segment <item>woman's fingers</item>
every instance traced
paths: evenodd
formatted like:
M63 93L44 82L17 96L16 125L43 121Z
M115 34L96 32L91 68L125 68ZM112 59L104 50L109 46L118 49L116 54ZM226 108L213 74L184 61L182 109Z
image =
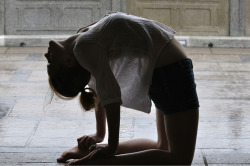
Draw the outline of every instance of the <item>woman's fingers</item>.
M64 152L57 160L60 164L61 163L65 162L70 159L79 159L84 157L88 155L89 154L89 150L85 148L84 150L80 150L78 147L78 146L75 147L69 150Z
M89 137L87 136L83 138L78 144L78 145L81 149L84 148L88 148L92 145L93 145L95 141L94 140L92 137Z
M89 137L86 141L85 146L89 148L91 147L91 145L95 144L95 140L91 137Z
M88 137L85 141L84 145L87 149L88 148L92 145L88 146L90 145L88 145L92 138L90 137Z
M85 162L90 160L90 155L92 154L87 155L87 156L80 159L74 160L68 163L66 166L73 165L80 165L85 163L87 163Z
M62 163L63 163L70 159L77 159L78 157L77 158L78 155L77 154L70 151L67 151L63 153L62 156L57 159L57 162Z
M62 157L58 157L60 158L57 158L57 162L62 163L64 163L68 160Z
M85 144L87 139L90 137L86 136L82 138L78 143L78 147L81 149L82 149L86 148Z
M77 139L78 144L85 136L83 136L78 138Z
M95 135L85 135L87 136L83 136L77 139L78 145L78 147L81 149L88 148L92 147L90 146L93 145L102 141L103 140Z
M88 138L88 136L83 136L77 139L77 141L79 145L81 141L82 142Z

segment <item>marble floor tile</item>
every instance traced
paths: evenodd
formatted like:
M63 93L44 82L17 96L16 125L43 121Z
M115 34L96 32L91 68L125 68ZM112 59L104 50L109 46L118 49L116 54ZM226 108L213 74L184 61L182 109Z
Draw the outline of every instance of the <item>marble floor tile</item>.
M10 81L13 82L22 82L26 81L29 77L32 71L30 70L16 70Z
M54 166L64 165L56 163L56 159L64 151L77 145L76 139L81 136L95 133L96 129L94 109L88 112L82 110L77 97L72 100L63 100L53 95L48 84L46 68L47 63L43 53L47 51L47 47L0 47L0 165L43 166L43 165ZM200 114L197 144L193 162L193 166L207 166L211 165L226 166L250 165L249 157L250 149L250 69L250 58L249 49L193 48L186 49L189 56L193 60L195 76L200 103ZM154 104L150 114L146 114L142 112L123 107L121 107L121 116L120 141L123 141L134 138L146 138L157 140L156 121ZM108 143L108 134L105 135L104 143Z
M250 139L235 139L227 138L225 139L197 139L196 148L201 149L250 149Z
M143 119L136 119L134 122L134 138L146 138L154 140L157 140L157 134L156 123L155 119L147 118Z
M27 81L38 81L39 82L44 81L48 82L48 75L46 70L36 70L32 71L32 72Z
M224 71L244 71L249 72L250 70L250 63L219 63L220 68Z
M234 165L241 164L250 164L250 149L229 149L204 149L203 152L206 157L208 164L208 165L213 164L236 164Z
M193 66L194 72L199 71L221 71L221 68L218 63L214 62L193 62Z
M44 55L43 53L40 59L40 61L46 61L47 63L47 60L45 56Z
M49 88L47 83L27 83L7 83L0 82L0 96L44 96L46 95Z
M222 98L222 99L226 98L230 99L239 98L239 97L236 93L235 85L231 84L198 84L197 82L197 92L199 97L202 98L218 98L218 99Z
M36 123L35 121L18 120L16 119L11 120L3 119L4 120L0 120L0 147L9 146L7 147L25 146L34 130Z
M249 111L250 105L250 104L249 100L233 99L218 99L214 98L216 99L200 99L200 117L202 117L202 118L220 122L221 120L226 121L234 120L238 120L240 121L244 119L249 119L250 117Z
M7 97L0 97L0 119L1 119L8 115L8 114L11 110L15 102L15 99Z
M44 111L47 111L43 109L44 107L44 98L39 99L27 98L20 98L22 99L17 99L13 108L9 114L8 116L11 117L21 118L28 117L32 117L41 118L45 116L46 112Z
M29 61L39 61L43 55L39 53L30 53L29 56L24 60Z
M233 54L238 55L250 55L250 49L248 48L212 48L211 50L213 54L224 54L229 55Z
M199 127L198 135L198 139L233 139L231 140L240 139L250 139L250 125L249 121L244 121L246 122L240 121L227 121L225 122L222 121L218 122L200 122Z
M46 152L48 153L41 152L38 152L34 153L0 153L0 161L3 165L3 163L7 164L10 163L18 165L33 165L38 164L39 166L39 162L42 165L61 165L56 163L56 158L60 156L60 153L52 153Z
M136 110L130 109L125 107L121 107L121 117L124 118L128 117L141 118L146 118L150 117L154 119L155 119L156 114L156 110L154 105L152 102L151 112L149 114L147 113Z
M240 74L237 78L234 77L236 77L235 73L229 72L213 71L196 71L195 74L195 79L197 83L201 83L199 82L206 83L217 83L215 82L220 83L218 82L225 83L233 83L238 82L236 81L240 78Z
M46 47L12 47L8 48L8 49L6 53L8 54L13 53L11 54L16 53L20 53L18 54L23 53L46 53L48 48Z
M20 61L21 61L25 60L28 56L28 54L0 54L0 61L17 61L15 62Z
M46 120L47 121L41 121L36 131L31 139L31 141L29 145L29 147L72 147L77 145L76 139L84 135L91 134L93 134L93 131L95 131L95 121L93 120L84 120L80 121L72 120L58 120L54 121L54 120L50 121Z
M202 55L202 54L211 55L211 53L210 48L185 48L186 53L189 55L197 54Z
M6 50L9 48L5 47L0 47L0 53L6 53Z
M234 78L238 84L247 84L245 83L249 84L250 82L250 72L232 72L232 74Z
M240 55L241 60L244 62L245 62L249 63L250 61L250 56L248 55Z
M236 92L240 97L244 99L248 99L250 103L250 84L237 84L236 87Z
M200 149L196 149L195 152L192 164L192 166L199 166L197 165L201 166L205 166L205 165L203 157L202 150Z
M245 163L247 164L209 164L209 166L249 166L249 163Z
M15 72L16 71L6 70L0 70L0 81L9 81L13 76Z
M238 55L203 55L196 54L188 56L194 61L203 62L237 62L241 63L244 62L242 57Z
M47 70L46 66L46 62L42 61L34 61L30 62L24 61L12 62L14 61L8 61L4 62L0 61L0 68L6 70L19 70L17 69L26 70Z
M95 126L96 124L94 119L84 119L82 120L57 120L55 121L51 120L41 121L29 144L29 147L71 147L76 146L76 139L84 135L94 134L96 132L95 130ZM122 141L130 139L133 137L133 120L131 119L121 119L120 130L120 141ZM107 143L108 141L108 135L106 135L104 140L103 143Z

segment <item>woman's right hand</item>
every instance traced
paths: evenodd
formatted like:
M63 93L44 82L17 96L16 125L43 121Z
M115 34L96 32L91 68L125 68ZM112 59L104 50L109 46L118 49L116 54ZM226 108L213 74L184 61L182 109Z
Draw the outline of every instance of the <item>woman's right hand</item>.
M65 163L67 160L72 159L80 159L86 156L90 153L89 149L85 148L86 149L79 149L78 146L75 146L75 147L69 150L64 152L57 160L57 162L61 163Z
M93 135L86 135L81 137L77 139L78 144L78 148L80 149L84 149L88 148L88 150L91 146L97 144L95 143L99 143L102 142L104 138L101 137L96 134L91 134Z

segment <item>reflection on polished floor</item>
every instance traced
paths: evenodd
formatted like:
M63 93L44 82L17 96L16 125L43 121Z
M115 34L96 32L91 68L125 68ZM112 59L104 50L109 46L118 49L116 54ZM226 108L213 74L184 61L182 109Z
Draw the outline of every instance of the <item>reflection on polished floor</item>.
M41 165L61 165L56 163L56 159L63 151L76 145L76 138L88 134L95 132L95 127L94 112L85 112L81 111L77 99L70 101L63 101L55 97L53 97L50 103L51 95L47 82L46 63L43 53L48 49L44 47L0 47L0 165L26 165L30 166ZM198 92L200 99L200 119L197 144L193 165L250 165L250 49L218 48L187 48L187 53L193 60ZM156 139L155 117L154 110L149 115L122 107L120 140L124 140L141 137Z

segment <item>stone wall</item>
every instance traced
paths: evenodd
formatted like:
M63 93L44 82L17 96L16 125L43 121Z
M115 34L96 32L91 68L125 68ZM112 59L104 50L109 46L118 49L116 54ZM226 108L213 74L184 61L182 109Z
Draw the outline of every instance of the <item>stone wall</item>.
M245 34L246 36L250 36L250 1L248 0L246 0L246 7L245 5L246 9L245 18L246 18L245 25Z
M129 0L127 8L130 13L144 17L152 19L157 20L166 24L173 28L177 31L177 35L215 36L229 36L229 5L228 0L174 0L157 1L139 0Z
M79 28L90 24L96 21L102 17L106 11L112 10L112 0L39 0L41 1L33 0L5 0L5 35L34 35L41 34L39 35L62 34L70 34L74 33Z
M5 13L4 6L5 8L4 1L5 0L0 0L0 35L4 35L4 30L5 22L4 24L5 17Z
M195 46L206 46L210 40L215 41L221 39L226 40L229 47L228 41L232 41L230 45L237 47L236 41L246 41L238 47L248 47L250 35L250 0L0 0L0 45L19 45L21 42L27 45L46 45L49 39L59 39L64 38L68 35L75 33L78 28L85 26L99 19L108 11L120 11L160 21L168 25L177 31L177 38L186 42L186 46L193 46L189 43L195 43ZM218 47L225 45L218 44ZM200 40L204 41L203 44Z

